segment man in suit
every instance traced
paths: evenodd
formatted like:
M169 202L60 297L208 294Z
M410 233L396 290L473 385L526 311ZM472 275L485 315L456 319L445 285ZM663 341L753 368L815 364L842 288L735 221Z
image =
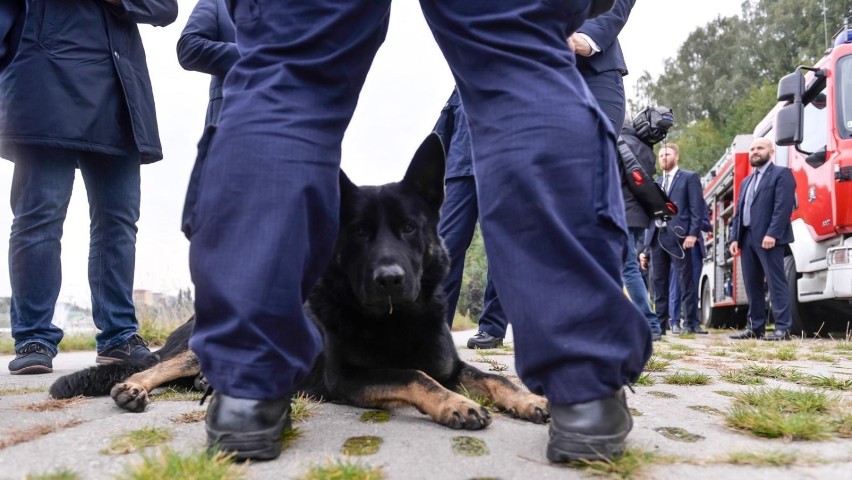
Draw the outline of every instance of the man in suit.
M707 206L703 196L699 177L696 173L678 168L679 146L670 143L662 146L658 156L663 175L657 180L678 208L678 214L666 223L655 222L648 230L646 237L650 254L651 272L654 289L655 309L664 330L670 322L668 295L671 269L675 267L681 288L681 300L685 313L685 324L682 333L707 334L700 326L697 305L697 292L693 272L690 250L696 247L701 233L701 223Z
M762 338L769 341L789 340L792 326L792 317L789 292L783 265L785 246L794 241L790 217L792 213L795 196L795 180L790 170L770 162L774 149L771 141L765 138L756 138L750 146L750 161L753 171L741 184L735 215L732 219L730 252L734 255L742 254L741 262L746 292L749 302L749 324L746 330L729 338L736 339ZM775 332L765 335L765 312L764 277L768 284L772 307L776 322Z
M177 44L177 52L179 63L184 69L210 74L211 80L206 125L211 125L217 123L222 100L222 86L227 73L240 57L235 41L235 28L231 20L224 0L199 0L190 16Z
M569 45L577 56L577 66L588 87L612 125L617 136L624 122L625 98L623 78L628 72L621 48L617 37L624 26L636 0L616 0L611 10L597 17L588 20L573 34L568 39Z
M681 329L680 321L682 312L680 299L681 293L676 271L672 269L670 276L669 304L670 320L670 326L673 334L679 334ZM692 264L694 282L699 296L700 294L700 279L706 251L703 235L699 235L697 245L689 251ZM701 232L709 232L713 229L710 220L710 211L708 207L703 218Z

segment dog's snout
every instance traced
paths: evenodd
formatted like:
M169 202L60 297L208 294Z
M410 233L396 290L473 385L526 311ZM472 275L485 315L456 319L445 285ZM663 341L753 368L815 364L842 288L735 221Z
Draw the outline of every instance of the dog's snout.
M373 280L378 290L383 294L395 295L401 293L404 286L404 269L400 266L395 264L380 266L374 270Z

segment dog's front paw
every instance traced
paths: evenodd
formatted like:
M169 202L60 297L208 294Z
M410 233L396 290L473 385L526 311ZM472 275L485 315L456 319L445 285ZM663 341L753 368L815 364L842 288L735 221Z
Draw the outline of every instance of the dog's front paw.
M148 393L146 389L138 385L130 383L118 383L111 390L110 395L115 402L119 407L132 412L142 412L148 404Z
M506 410L512 417L527 420L536 423L542 424L547 422L549 418L546 398L541 396L530 393L525 393L517 396L511 404L506 406Z
M438 416L434 417L436 421L451 428L456 429L478 430L487 427L491 422L489 411L477 403L459 395L458 397L452 397L440 405Z

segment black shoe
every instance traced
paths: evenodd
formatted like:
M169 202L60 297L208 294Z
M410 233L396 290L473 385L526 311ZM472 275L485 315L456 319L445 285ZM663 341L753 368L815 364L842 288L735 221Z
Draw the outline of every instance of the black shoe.
M771 333L764 336L762 340L769 341L782 341L791 340L791 336L789 332L784 330L776 330Z
M757 332L747 329L737 334L731 335L728 337L735 340L756 339L760 339L765 336L764 332Z
M672 326L671 330L674 335L678 335L682 333L683 331L683 329L679 326L681 325L676 325Z
M699 326L695 326L697 327L686 327L681 330L681 334L694 334L705 335L709 333L708 331L704 330Z
M291 428L290 407L290 397L267 401L235 398L216 392L209 406L206 417L207 444L210 451L220 450L232 454L239 460L271 460L280 456L283 430Z
M547 458L552 462L567 462L581 460L601 460L608 461L623 452L625 445L625 440L633 425L633 421L627 406L626 397L622 389L613 396L584 403L567 405L550 405L551 421L549 431L549 441L547 449Z
M37 374L52 373L52 359L55 355L45 346L37 342L32 342L25 345L16 351L16 358L10 362L8 366L10 373L14 375L25 374Z
M100 364L104 364L130 360L143 360L152 354L148 347L148 343L137 334L134 334L124 342L118 345L103 351L98 351L96 359L96 363Z
M472 349L476 348L481 349L492 349L501 346L503 343L503 338L499 337L493 336L483 331L479 331L467 341L467 347Z

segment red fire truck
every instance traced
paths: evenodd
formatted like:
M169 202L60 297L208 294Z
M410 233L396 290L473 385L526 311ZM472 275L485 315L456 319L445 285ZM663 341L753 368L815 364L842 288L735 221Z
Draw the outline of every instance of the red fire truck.
M744 289L739 257L732 257L728 251L729 221L734 211L742 180L752 171L747 156L752 138L767 137L776 143L775 164L790 168L796 181L796 201L792 217L795 241L788 246L785 267L791 295L794 331L826 336L830 331L848 333L852 325L852 32L846 28L836 38L835 44L814 67L800 67L779 81L778 94L779 102L756 127L752 135L738 135L726 152L703 179L705 197L711 209L712 230L707 239L707 252L699 286L702 321L709 326L743 326L747 319L748 302Z

